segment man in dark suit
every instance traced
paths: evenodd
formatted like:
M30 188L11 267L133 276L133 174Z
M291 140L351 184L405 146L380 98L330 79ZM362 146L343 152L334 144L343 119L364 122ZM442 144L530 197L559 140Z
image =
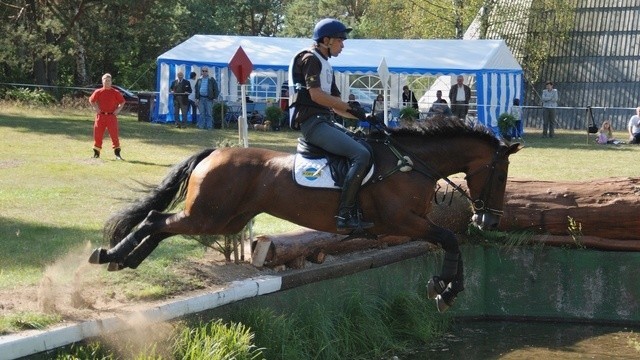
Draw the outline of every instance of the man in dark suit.
M173 95L174 115L174 120L177 128L187 127L187 115L189 104L188 96L192 91L190 82L184 78L184 73L180 70L177 74L177 79L174 80L171 85L170 90ZM180 112L182 116L180 120Z
M453 115L454 115L461 119L465 119L469 109L469 104L471 97L471 91L470 87L464 84L464 77L461 75L457 75L457 83L452 86L449 93L449 96L451 104L451 108Z

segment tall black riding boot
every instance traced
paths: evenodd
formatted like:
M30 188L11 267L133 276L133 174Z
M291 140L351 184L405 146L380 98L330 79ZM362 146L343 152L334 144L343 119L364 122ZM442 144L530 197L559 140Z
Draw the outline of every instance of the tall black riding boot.
M340 199L339 209L337 219L337 231L361 230L373 227L373 223L362 221L356 202L357 196L366 170L366 166L359 166L355 164L352 164L345 178Z

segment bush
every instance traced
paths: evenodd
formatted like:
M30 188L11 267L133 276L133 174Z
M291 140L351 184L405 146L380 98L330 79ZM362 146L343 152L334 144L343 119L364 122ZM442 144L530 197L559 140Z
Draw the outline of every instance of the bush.
M270 106L265 109L265 119L271 121L272 124L279 124L280 120L283 116L283 112L281 108L277 106Z
M414 120L419 118L419 111L412 107L408 106L401 109L399 115L400 119L407 120Z
M510 136L510 132L514 127L516 123L516 120L514 116L508 113L503 113L499 116L498 121L498 127L501 134L506 137L506 136Z
M54 97L48 93L41 89L35 89L31 90L26 88L18 88L14 89L8 89L5 93L5 99L18 102L25 104L38 105L47 105L55 103L56 101Z

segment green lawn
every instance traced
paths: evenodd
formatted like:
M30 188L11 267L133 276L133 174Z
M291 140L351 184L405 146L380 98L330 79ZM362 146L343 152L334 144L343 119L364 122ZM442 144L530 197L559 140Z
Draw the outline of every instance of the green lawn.
M215 146L225 141L237 144L237 129L206 131L195 129L177 129L172 126L139 122L134 115L120 116L120 126L122 153L127 162L116 161L110 149L110 139L106 136L102 159L92 159L92 114L87 111L65 111L55 108L47 110L15 107L6 103L0 106L0 185L0 292L10 292L17 287L39 284L46 267L69 253L79 253L84 262L88 256L88 249L102 243L101 227L111 213L125 204L127 199L137 197L138 182L157 184L172 165L205 147ZM543 139L538 130L527 129L524 149L511 157L510 177L544 180L584 180L607 177L640 176L640 168L637 164L640 147L632 145L604 146L595 144L593 135L588 145L585 132L558 131L555 139ZM98 280L107 283L135 283L138 288L166 288L159 293L168 293L189 287L189 279L182 279L166 270L167 263L202 254L203 247L191 240L175 237L164 242L144 265L134 272L106 273L103 267L90 267ZM293 152L299 134L293 131L265 132L250 131L249 145ZM253 229L257 233L276 233L296 229L295 225L260 214ZM617 137L625 139L624 133L618 132Z

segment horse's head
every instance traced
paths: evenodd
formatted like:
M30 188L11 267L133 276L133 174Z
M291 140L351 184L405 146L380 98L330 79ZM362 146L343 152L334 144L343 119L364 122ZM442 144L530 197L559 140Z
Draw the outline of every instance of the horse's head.
M477 227L483 230L495 229L498 225L503 212L504 198L507 180L508 168L509 162L508 157L523 148L518 142L510 145L501 145L495 152L491 161L474 168L470 168L465 177L473 204L473 209L472 224Z

